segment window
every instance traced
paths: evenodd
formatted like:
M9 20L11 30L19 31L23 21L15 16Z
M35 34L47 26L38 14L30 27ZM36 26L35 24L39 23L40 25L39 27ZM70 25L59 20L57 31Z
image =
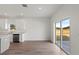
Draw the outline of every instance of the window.
M61 33L61 29L60 22L57 22L56 25L55 29L56 28L55 32L56 30L56 43L60 48L61 44L61 35L60 37Z
M63 50L69 54L70 52L70 18L67 18L59 22L56 22L55 31L56 40L55 40L57 45L63 49Z
M61 21L61 24L62 28L61 26L62 32L62 34L61 32L62 36L62 47L65 51L69 53L70 51L70 19L66 19L66 20Z

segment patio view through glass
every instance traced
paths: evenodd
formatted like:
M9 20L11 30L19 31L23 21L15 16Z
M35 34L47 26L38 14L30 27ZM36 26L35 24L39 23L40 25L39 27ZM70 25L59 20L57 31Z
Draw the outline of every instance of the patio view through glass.
M55 33L56 36L56 44L62 48L63 50L69 54L70 52L70 18L66 18L68 19L65 19L61 21L56 23L56 28L55 26L56 30L55 28L56 34Z

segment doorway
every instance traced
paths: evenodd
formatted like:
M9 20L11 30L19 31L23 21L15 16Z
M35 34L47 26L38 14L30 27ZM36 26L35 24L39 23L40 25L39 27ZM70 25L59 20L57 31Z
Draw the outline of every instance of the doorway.
M55 28L56 33L55 31L56 37L56 42L55 40L56 46L57 44L60 48L61 46L61 23L59 22L57 22Z
M70 54L70 18L65 18L67 19L64 19L60 21L55 23L55 38L56 36L55 41L56 45L57 45L61 48L67 53Z

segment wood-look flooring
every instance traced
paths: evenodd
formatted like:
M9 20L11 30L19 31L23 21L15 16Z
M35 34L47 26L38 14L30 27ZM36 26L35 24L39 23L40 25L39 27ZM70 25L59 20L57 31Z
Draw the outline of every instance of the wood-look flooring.
M1 55L66 55L61 49L54 44L49 42L39 42L35 41L29 42L31 41L27 42L29 41L21 43L11 43L10 48Z

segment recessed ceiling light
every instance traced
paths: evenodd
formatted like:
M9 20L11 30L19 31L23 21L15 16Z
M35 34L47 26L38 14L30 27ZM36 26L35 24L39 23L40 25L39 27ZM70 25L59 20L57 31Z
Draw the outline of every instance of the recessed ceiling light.
M27 4L22 4L23 7L27 7Z
M42 10L42 8L37 8L40 10Z

